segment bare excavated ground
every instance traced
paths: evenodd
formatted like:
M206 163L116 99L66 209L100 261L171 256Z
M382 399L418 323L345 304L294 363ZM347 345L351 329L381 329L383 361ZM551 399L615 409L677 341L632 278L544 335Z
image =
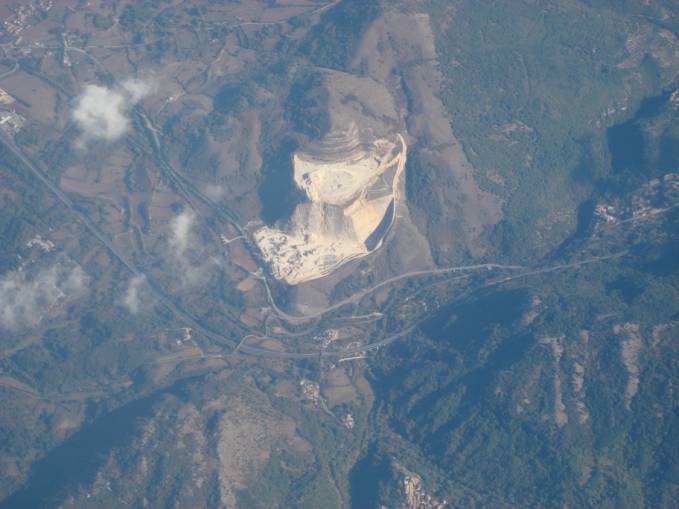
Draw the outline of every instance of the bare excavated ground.
M398 191L406 163L407 146L399 134L395 142L386 138L372 139L372 133L359 133L355 120L351 120L347 131L334 131L311 153L296 152L293 159L295 185L306 193L308 201L297 205L290 223L279 228L264 227L255 232L254 237L275 277L293 285L325 276L350 260L361 258L379 249L394 222L394 202L399 206L402 195Z

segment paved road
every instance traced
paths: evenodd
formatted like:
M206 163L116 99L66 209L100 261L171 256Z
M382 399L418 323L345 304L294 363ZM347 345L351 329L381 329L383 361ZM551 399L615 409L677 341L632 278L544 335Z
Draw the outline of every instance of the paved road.
M83 223L89 232L97 238L122 265L135 275L144 276L155 297L172 312L205 336L220 343L234 348L238 347L238 343L206 327L190 314L176 304L173 299L165 294L158 285L133 263L120 254L110 241L89 218L78 209L70 198L64 193L37 168L23 153L16 145L3 134L0 138L0 142L44 185ZM241 352L264 357L291 359L301 359L319 357L319 352L296 353L288 352L280 352L242 344L237 350ZM323 355L334 356L344 356L351 353L368 350L386 343L387 339L356 349L339 352L330 352ZM387 341L392 341L397 338L393 338Z
M279 355L293 359L300 359L320 356L338 358L364 353L387 345L413 332L428 317L424 317L405 329L381 340L349 349L334 351L318 351L306 353L288 353ZM627 250L613 254L600 256L574 262L531 270L518 274L490 281L481 286L485 287L503 284L515 279L575 268L587 265L621 257L627 254ZM251 334L242 338L237 350L245 352L251 349L260 356L263 352L274 353L275 351L252 347L248 347L245 343L249 338L268 339L276 339L265 336ZM437 269L439 273L447 271L449 272L462 269L461 268ZM468 266L475 268L488 266L493 266L497 264L485 264L477 266ZM404 274L391 279L410 277L410 274ZM389 280L379 284L387 284ZM503 267L517 267L515 266L499 266ZM429 273L433 271L418 271Z
M5 135L0 135L0 142L19 159L30 172L43 184L66 206L71 210L84 225L90 233L96 237L108 250L111 254L117 260L133 274L139 276L144 276L154 295L170 310L197 330L207 336L229 346L236 346L236 342L206 328L195 318L181 308L159 288L157 284L142 271L132 262L125 258L113 245L107 236L101 232L97 226L83 213L78 209L70 198L64 193L37 168L33 164L13 142L7 139Z
M436 275L467 271L500 269L505 270L518 270L526 267L518 265L506 265L490 263L480 264L445 268L421 270L413 271L395 276L370 287L357 292L349 297L323 309L310 313L302 315L292 315L282 310L277 306L269 287L266 278L260 273L252 273L253 276L260 280L264 284L268 300L275 313L281 318L290 323L298 324L303 323L319 318L328 313L349 304L359 303L363 298L381 288L404 279L429 275ZM353 316L356 318L372 317L375 313L363 316Z
M538 268L517 274L490 281L484 284L484 286L491 286L501 284L515 279L548 273L567 269L580 267L586 265L621 257L626 255L630 251L624 250L616 253L594 257L569 263L555 265L547 267Z

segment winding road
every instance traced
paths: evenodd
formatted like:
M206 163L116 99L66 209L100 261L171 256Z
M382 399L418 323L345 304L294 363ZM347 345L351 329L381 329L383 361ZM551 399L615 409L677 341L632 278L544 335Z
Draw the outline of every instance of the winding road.
M266 339L274 339L254 333L239 325L246 333L239 343L205 326L197 319L182 308L155 283L152 279L118 251L107 236L81 211L76 207L72 200L38 169L12 140L8 139L3 133L0 137L0 142L44 185L79 219L90 233L97 238L118 261L134 275L144 276L155 297L174 314L207 337L221 344L232 347L232 352L240 352L257 356L286 359L304 359L322 356L340 358L363 353L385 346L414 331L425 318L419 320L404 330L377 341L349 349L334 351L284 352L247 345L247 339L253 338ZM465 271L502 269L507 270L521 270L524 266L488 263L465 266L415 271L395 276L357 293L324 309L308 315L291 315L283 311L276 305L264 276L255 274L265 285L272 309L282 318L291 323L304 323L322 316L345 305L355 303L376 290L405 279L422 276L452 273ZM564 264L533 269L493 280L485 283L484 287L503 284L518 278L527 277L578 267L624 256L627 251L595 257ZM358 319L366 317L353 316Z

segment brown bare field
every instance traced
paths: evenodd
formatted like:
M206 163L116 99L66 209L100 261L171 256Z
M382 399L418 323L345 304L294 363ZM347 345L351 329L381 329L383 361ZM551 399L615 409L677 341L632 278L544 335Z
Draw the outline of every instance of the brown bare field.
M58 92L56 91L42 80L26 73L16 73L5 78L0 81L0 86L4 89L11 95L29 105L26 111L32 118L42 124L49 125L54 121L54 113Z

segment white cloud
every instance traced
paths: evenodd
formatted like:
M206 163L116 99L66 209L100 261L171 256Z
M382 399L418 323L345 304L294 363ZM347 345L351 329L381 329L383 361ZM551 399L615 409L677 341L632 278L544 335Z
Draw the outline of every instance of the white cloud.
M37 325L42 319L57 303L62 298L74 297L83 293L86 286L87 277L80 267L69 268L60 264L56 264L51 267L32 274L20 269L8 272L0 276L0 328L16 330Z
M205 186L204 191L205 195L212 200L219 200L224 196L225 192L224 188L220 185L209 184Z
M208 277L213 269L219 266L219 261L207 255L205 247L200 242L194 232L195 224L195 214L188 210L180 213L170 223L170 235L168 242L170 263L175 266L179 282L185 287L193 287L207 282Z
M140 101L143 98L151 93L155 89L154 85L150 82L137 79L129 79L121 83L121 87L129 96L128 100L133 105Z
M152 91L153 87L150 83L135 79L129 79L112 88L96 85L87 85L77 99L72 117L83 133L79 143L99 139L109 141L113 141L120 138L129 130L130 122L128 114L132 107Z
M192 227L196 216L190 211L183 211L171 221L171 229L170 246L175 249L177 254L183 257L187 249Z
M143 275L135 275L129 280L126 292L122 302L124 307L132 314L138 314L141 304L140 291L145 279Z
M66 294L76 294L82 292L85 288L87 281L87 277L83 270L82 270L80 266L75 266L68 274L65 279L61 287Z
M129 127L129 120L127 116L127 104L123 95L107 88L96 85L88 85L80 96L72 117L82 130L84 138L114 140L123 136Z

